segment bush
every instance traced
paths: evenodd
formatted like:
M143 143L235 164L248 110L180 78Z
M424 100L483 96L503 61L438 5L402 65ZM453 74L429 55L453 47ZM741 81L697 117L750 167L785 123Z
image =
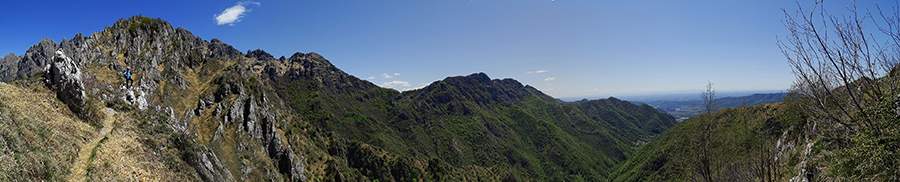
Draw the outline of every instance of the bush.
M153 28L157 26L159 22L159 20L148 17L141 17L141 19L140 20L129 25L129 31L134 31L139 27L144 27L145 25L149 25L149 27Z
M104 106L103 102L95 97L91 97L89 96L85 105L83 112L78 115L86 122L92 125L101 126L104 119L106 119L106 113L103 106Z
M109 102L106 103L106 107L109 107L117 111L124 112L132 111L135 110L136 107L125 101L120 99L116 99L116 100Z

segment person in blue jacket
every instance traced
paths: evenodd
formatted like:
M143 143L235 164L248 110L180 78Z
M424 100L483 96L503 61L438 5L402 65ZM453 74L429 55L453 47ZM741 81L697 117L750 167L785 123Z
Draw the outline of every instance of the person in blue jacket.
M130 67L127 67L123 74L124 74L125 80L126 78L126 83L129 88L132 86L133 81L131 77L132 75L130 71Z

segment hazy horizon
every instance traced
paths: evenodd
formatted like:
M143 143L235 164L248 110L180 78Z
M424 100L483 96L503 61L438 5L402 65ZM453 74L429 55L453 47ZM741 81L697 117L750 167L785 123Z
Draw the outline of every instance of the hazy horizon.
M704 90L699 90L695 91L678 91L654 93L644 93L609 95L600 95L581 97L573 97L557 98L567 102L578 101L584 99L592 100L601 99L605 99L610 97L614 97L621 100L644 102L651 101L678 100L697 100L701 99L700 95ZM716 90L716 98L735 97L749 96L755 94L767 94L788 92L785 90L750 90L742 91L730 90L720 91Z

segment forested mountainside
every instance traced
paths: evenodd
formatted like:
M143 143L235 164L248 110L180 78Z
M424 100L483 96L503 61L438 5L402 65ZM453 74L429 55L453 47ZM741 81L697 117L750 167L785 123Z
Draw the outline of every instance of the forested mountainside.
M900 159L897 155L900 123L900 95L886 94L896 89L900 76L900 65L895 65L881 78L856 80L849 86L842 86L833 88L834 100L819 100L811 94L794 91L784 96L785 102L733 108L727 108L688 119L667 130L655 140L644 146L610 175L609 180L614 181L834 181L894 181L899 178L896 166L900 165ZM847 90L863 90L864 98L853 102ZM851 104L858 101L863 109L849 108L843 110L836 104ZM881 86L866 87L865 84L876 84ZM847 120L842 122L828 119Z
M674 118L646 105L639 106L613 98L576 103L562 103L534 88L512 79L492 79L483 73L445 78L420 89L404 92L383 88L343 72L317 53L296 53L288 57L277 58L261 50L242 52L217 39L205 40L158 18L134 16L87 36L78 33L70 40L54 41L46 38L19 56L11 54L0 59L0 88L0 129L0 156L5 162L0 168L0 181L36 180L67 180L261 181L603 181L643 143L675 125ZM121 74L129 66L133 72L134 85L125 85Z
M804 155L806 142L801 135L808 134L803 125L802 113L796 109L796 103L777 103L761 105L722 109L714 113L696 117L683 121L640 149L609 177L613 181L681 181L704 180L697 172L701 168L700 164L705 157L715 171L715 179L727 181L783 181L798 175L799 171L776 171L775 166L786 169L796 168ZM703 129L712 126L708 132ZM703 148L708 148L705 154Z
M812 8L799 9L794 12L784 11L783 23L790 33L777 42L797 78L781 103L715 110L717 104L713 97L715 93L710 84L703 96L703 114L680 123L640 149L608 178L614 181L900 181L900 113L900 47L896 44L882 43L872 37L883 37L893 41L900 40L897 17L900 13L897 9L881 9L876 5L872 13L880 16L858 16L856 4L847 6L848 14L830 14L818 0ZM872 24L875 28L867 29Z

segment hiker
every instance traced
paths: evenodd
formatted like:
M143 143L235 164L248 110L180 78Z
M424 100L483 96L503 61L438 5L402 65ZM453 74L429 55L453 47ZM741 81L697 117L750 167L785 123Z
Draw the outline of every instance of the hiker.
M130 67L127 67L123 74L124 74L126 81L127 86L129 89L132 85L133 81L131 77Z

